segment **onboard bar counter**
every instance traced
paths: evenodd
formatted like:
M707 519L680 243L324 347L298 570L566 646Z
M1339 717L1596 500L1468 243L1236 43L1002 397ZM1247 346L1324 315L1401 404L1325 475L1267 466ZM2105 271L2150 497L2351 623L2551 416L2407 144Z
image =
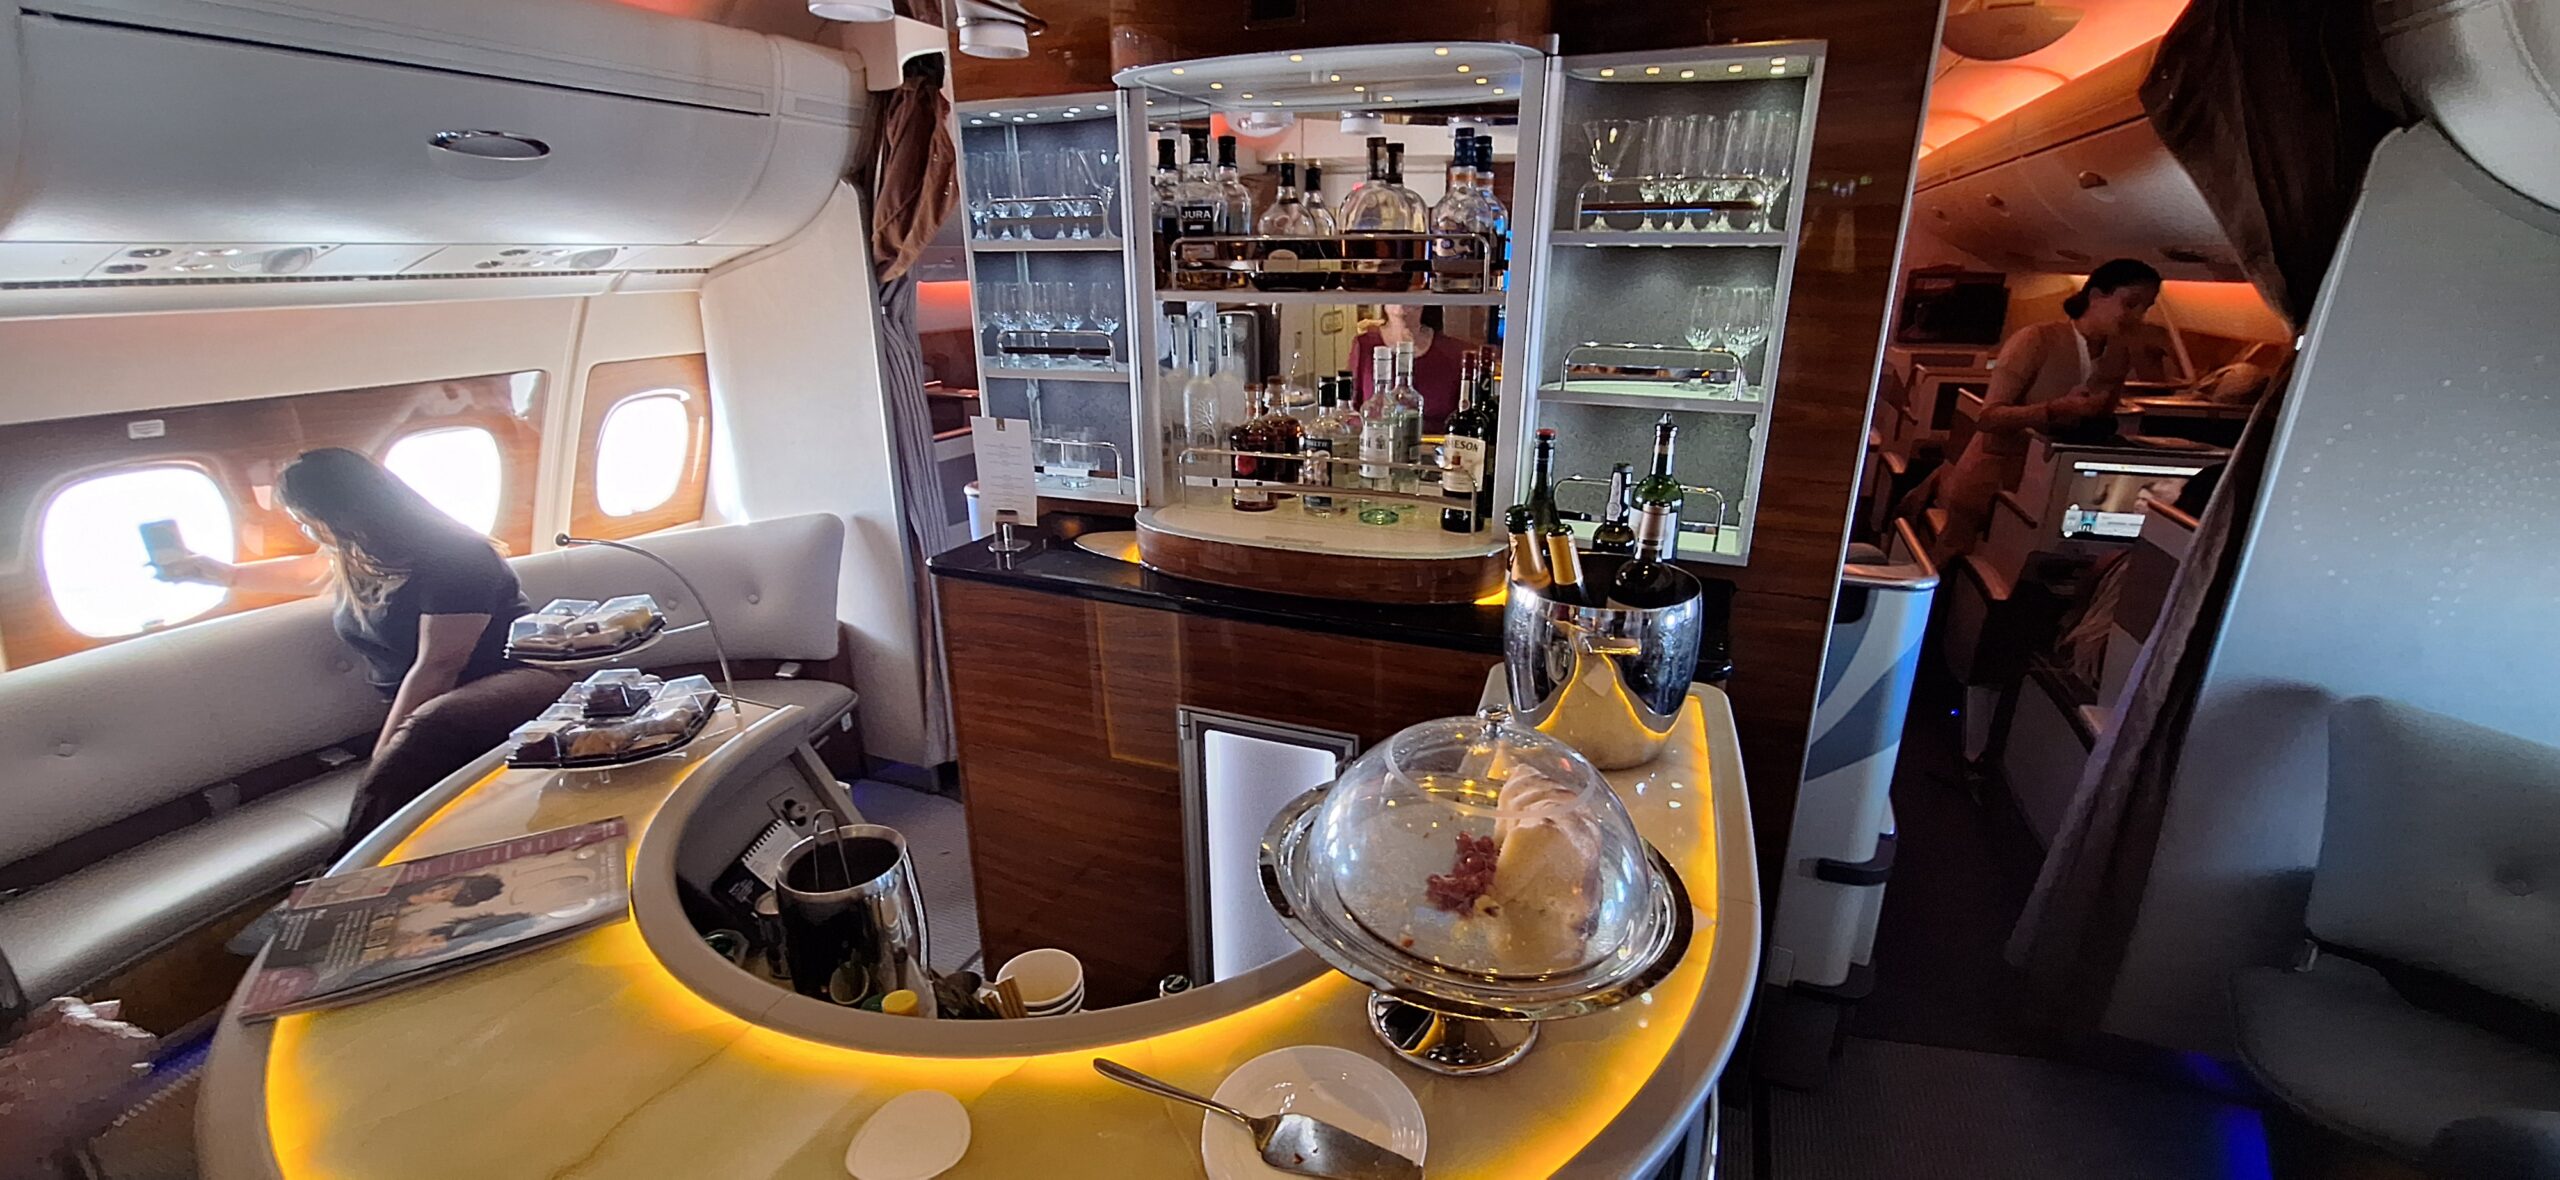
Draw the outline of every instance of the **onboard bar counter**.
M217 1036L197 1122L204 1169L213 1180L696 1176L841 1178L851 1137L871 1113L897 1094L926 1087L954 1094L971 1113L971 1146L949 1177L1199 1177L1202 1113L1104 1080L1089 1065L1098 1054L1206 1094L1240 1063L1283 1045L1332 1044L1389 1063L1363 1018L1366 989L1301 952L1171 998L1041 1020L929 1021L845 1009L764 984L704 945L674 897L681 842L797 749L798 710L745 705L680 750L606 773L493 769L457 775L356 850L351 865L424 856L577 822L623 816L633 832L633 917L511 959L354 1005L250 1025L228 1013ZM1438 1180L1633 1175L1670 1153L1730 1056L1757 971L1760 913L1739 755L1723 694L1696 688L1665 753L1650 766L1608 775L1641 832L1679 871L1696 912L1697 934L1679 967L1644 997L1598 1014L1549 1024L1528 1058L1502 1074L1445 1079L1391 1063L1429 1119L1428 1174Z

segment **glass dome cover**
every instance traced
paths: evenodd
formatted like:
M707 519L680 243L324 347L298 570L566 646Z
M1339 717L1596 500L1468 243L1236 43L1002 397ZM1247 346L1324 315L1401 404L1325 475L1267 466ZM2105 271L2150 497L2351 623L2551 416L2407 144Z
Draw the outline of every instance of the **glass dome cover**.
M1668 973L1689 941L1691 909L1675 873L1639 836L1621 801L1595 768L1571 748L1489 709L1484 715L1428 721L1400 731L1353 761L1332 785L1294 801L1275 821L1264 851L1265 888L1290 931L1331 965L1384 992L1454 1014L1517 1019L1579 1015L1636 995Z

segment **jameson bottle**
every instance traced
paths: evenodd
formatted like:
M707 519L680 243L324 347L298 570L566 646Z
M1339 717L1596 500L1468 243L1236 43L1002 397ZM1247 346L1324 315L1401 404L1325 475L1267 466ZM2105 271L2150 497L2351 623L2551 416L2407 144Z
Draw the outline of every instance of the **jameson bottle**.
M1630 464L1618 463L1612 469L1604 518L1594 531L1591 547L1594 552L1608 554L1629 554L1634 551L1636 535L1629 522L1632 476Z
M1488 465L1495 424L1483 374L1491 367L1478 353L1471 352L1462 357L1460 387L1468 401L1448 418L1444 428L1441 487L1443 496L1453 504L1443 510L1442 530L1455 533L1479 532L1488 526L1492 508L1492 474Z
M1633 558L1620 567L1607 593L1611 605L1655 610L1675 604L1696 592L1696 582L1674 566L1683 493L1682 485L1671 472L1676 428L1669 413L1665 413L1656 425L1655 450L1650 472L1631 489L1630 498L1635 518L1635 549Z

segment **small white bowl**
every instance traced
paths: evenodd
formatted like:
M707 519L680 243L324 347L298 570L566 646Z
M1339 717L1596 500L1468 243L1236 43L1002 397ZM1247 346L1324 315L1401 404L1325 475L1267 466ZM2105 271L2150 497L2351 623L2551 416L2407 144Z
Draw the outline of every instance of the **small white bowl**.
M970 1145L971 1127L967 1109L951 1094L934 1090L917 1090L900 1094L882 1105L859 1129L846 1151L845 1168L857 1180L930 1180L959 1163Z
M996 981L1015 980L1026 1008L1036 1012L1052 1010L1066 1002L1081 1003L1084 989L1084 974L1081 963L1072 953L1056 948L1039 948L1018 954L1004 964L996 976Z

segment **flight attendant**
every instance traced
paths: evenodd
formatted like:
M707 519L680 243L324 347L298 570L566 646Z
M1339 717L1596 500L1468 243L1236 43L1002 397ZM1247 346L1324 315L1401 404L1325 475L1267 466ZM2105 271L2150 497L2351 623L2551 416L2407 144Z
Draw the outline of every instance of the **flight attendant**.
M1998 493L2017 479L2031 430L2058 431L2111 418L2140 344L2142 318L2160 295L2161 275L2139 260L2116 259L2095 268L2080 291L2064 300L2066 319L2029 326L2008 337L1995 362L1975 432L1962 454L1906 503L1906 515L1933 498L1948 518L1932 546L1932 558L1941 565L1970 551L1978 541Z
M282 504L320 548L312 554L233 564L196 554L162 564L162 577L224 586L256 594L306 595L334 586L336 634L366 662L370 682L390 703L352 807L341 850L362 839L408 802L506 739L508 733L555 701L569 681L557 672L511 663L502 654L510 624L530 608L495 543L451 518L369 457L340 447L307 451L281 472L276 489Z

